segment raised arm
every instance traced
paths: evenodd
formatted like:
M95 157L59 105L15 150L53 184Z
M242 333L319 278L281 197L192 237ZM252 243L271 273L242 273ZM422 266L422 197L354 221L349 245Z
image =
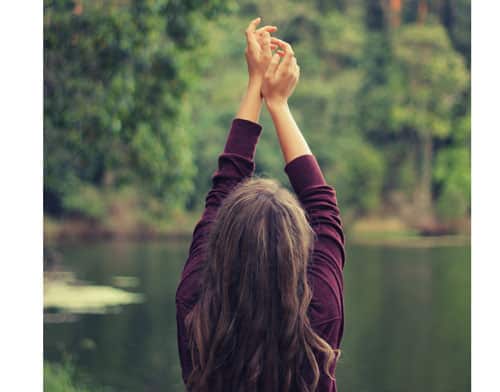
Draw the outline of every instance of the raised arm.
M191 310L198 299L202 282L200 281L202 268L206 258L206 247L211 228L218 210L223 200L237 184L247 177L253 174L255 165L253 160L258 139L262 129L258 122L262 103L261 88L264 72L271 58L271 51L274 46L270 44L270 33L277 29L273 26L266 26L256 31L260 18L250 23L246 31L247 43L246 55L249 74L248 88L244 95L235 119L234 119L223 151L218 157L218 168L212 176L212 186L205 200L205 209L201 218L195 227L187 261L184 266L176 294L176 311L178 346L183 379L185 383L192 369L192 365L189 352L186 327L184 321L186 316Z
M262 91L265 98L267 107L274 123L281 148L286 164L299 156L312 153L307 143L295 121L290 111L288 104L288 99L293 92L298 81L300 73L300 68L297 63L293 50L289 44L283 41L273 37L272 42L280 48L273 56L264 77L264 81Z
M277 30L275 26L265 26L257 30L256 28L261 19L257 18L250 23L245 32L247 41L246 55L249 75L247 89L241 101L239 109L233 122L222 153L218 156L218 167L212 176L212 186L205 199L205 209L200 219L195 226L187 260L183 269L180 283L177 292L177 300L189 306L199 293L199 275L204 259L209 234L217 212L222 202L235 186L247 177L252 176L255 168L254 159L256 145L262 129L258 123L262 104L261 88L263 77L271 58L271 50L276 46L271 41L270 33Z
M289 177L292 186L306 212L310 223L316 235L314 246L312 261L308 268L308 275L313 291L313 297L309 313L311 322L333 346L338 346L342 336L343 322L343 268L345 261L344 236L335 189L327 184L319 165L294 119L288 105L288 98L292 93L298 81L300 70L296 62L293 50L289 44L283 41L273 38L272 42L280 47L279 55L275 54L265 75L262 91L269 111L273 120L286 164L285 171Z

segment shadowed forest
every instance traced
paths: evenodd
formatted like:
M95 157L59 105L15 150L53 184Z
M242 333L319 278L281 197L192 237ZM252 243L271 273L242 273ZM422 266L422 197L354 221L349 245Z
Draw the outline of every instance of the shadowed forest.
M145 237L189 233L198 219L223 145L246 85L244 27L256 16L279 28L275 35L293 44L302 76L289 104L328 180L336 188L347 231L404 231L419 234L447 234L467 231L470 208L470 0L436 0L238 1L223 0L151 1L44 1L44 191L45 235L49 238L82 237ZM264 130L256 155L257 175L276 178L288 186L281 154L269 115L264 108L261 120Z

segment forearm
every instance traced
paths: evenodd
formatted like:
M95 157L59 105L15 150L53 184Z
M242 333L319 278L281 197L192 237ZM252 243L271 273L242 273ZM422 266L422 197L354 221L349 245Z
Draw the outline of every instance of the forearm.
M256 79L249 79L248 86L244 96L243 97L238 111L236 117L242 119L258 123L259 121L262 104L261 89L261 81Z
M189 259L184 268L183 277L189 275L196 267L200 262L196 257L205 251L205 246L211 226L214 221L217 211L223 200L238 183L253 175L255 167L254 158L258 141L263 128L256 123L241 119L233 119L223 152L218 156L218 166L212 176L212 185L208 193L205 198L205 208L201 218L196 225L193 233L193 237L189 252Z
M295 121L287 103L274 104L268 103L268 108L276 129L277 134L283 155L286 163L290 162L294 159L302 155L308 154L312 154L310 149L303 135Z

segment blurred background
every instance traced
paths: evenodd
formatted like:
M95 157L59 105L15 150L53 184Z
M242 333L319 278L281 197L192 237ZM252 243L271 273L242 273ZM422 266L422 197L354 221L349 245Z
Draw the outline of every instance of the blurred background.
M470 0L333 0L295 1L168 0L44 1L44 377L46 391L183 391L177 355L174 295L181 268L186 258L193 228L201 214L207 190L247 82L244 28L256 16L279 28L275 35L293 44L302 77L289 105L331 185L335 186L347 236L347 260L345 272L346 319L342 358L337 368L338 387L347 391L467 391L470 384ZM284 164L269 114L263 109L261 122L264 129L256 154L257 175L276 178L288 187Z

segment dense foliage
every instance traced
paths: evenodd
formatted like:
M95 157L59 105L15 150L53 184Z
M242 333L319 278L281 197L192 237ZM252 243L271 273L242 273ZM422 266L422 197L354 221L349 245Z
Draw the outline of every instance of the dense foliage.
M192 183L194 168L189 131L183 106L189 86L200 71L197 58L206 35L201 30L205 19L212 16L221 6L218 1L111 1L107 2L54 0L45 2L44 26L45 72L44 78L45 112L45 189L48 208L54 211L73 211L96 217L102 216L106 207L98 191L105 187L123 187L131 184L145 193L160 198L168 209L183 203L187 196L194 191Z
M256 15L263 16L263 23L278 25L278 36L293 43L301 69L301 79L290 104L329 181L335 185L347 220L368 215L394 214L417 226L452 221L468 216L470 208L470 80L470 0L422 0L284 1L124 1L46 1L44 18L45 72L45 208L48 213L61 215L76 214L104 221L123 209L139 211L143 221L167 218L171 212L199 209L226 136L246 84L246 68L243 57L245 24ZM262 121L265 129L257 154L258 175L277 177L286 183L281 155L270 119L264 109Z

